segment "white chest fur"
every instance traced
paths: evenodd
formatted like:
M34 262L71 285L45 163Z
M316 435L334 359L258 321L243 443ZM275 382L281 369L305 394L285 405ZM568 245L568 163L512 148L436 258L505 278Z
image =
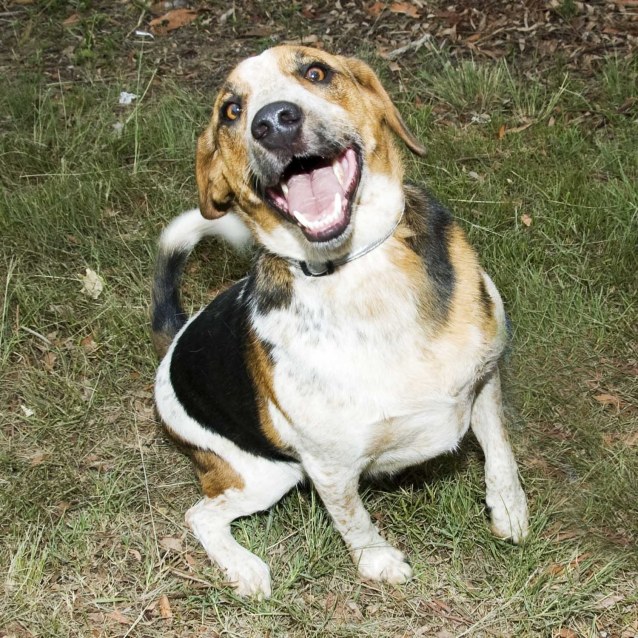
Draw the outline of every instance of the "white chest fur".
M391 266L385 245L329 277L296 279L292 308L254 316L255 327L260 337L274 346L274 388L285 416L271 406L272 421L285 442L303 454L334 457L338 453L346 461L405 466L453 448L468 428L477 365L486 347L478 330L470 327L463 347L454 352L432 335L433 331L419 315L416 295L406 273Z

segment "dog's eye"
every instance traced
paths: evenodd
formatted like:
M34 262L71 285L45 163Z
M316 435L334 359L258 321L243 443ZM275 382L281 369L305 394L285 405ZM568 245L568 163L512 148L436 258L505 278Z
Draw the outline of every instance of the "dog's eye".
M229 121L234 121L238 119L241 115L242 109L241 105L235 102L230 102L225 105L222 110L222 113L225 119Z
M311 65L306 71L304 77L311 82L316 83L320 83L326 80L327 76L326 69L320 66L316 65Z

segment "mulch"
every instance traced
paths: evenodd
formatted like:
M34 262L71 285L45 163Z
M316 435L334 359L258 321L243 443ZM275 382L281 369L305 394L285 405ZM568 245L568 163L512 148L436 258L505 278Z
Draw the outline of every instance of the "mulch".
M596 71L601 61L612 53L620 58L635 56L638 40L638 0L626 0L579 2L572 0L468 0L354 1L336 0L292 3L288 0L227 2L187 0L168 0L143 6L139 1L93 2L80 9L64 3L53 4L29 0L3 0L0 4L0 73L13 76L26 70L42 73L53 82L79 82L135 74L140 50L157 70L158 81L169 76L182 83L213 89L236 61L272 45L289 42L305 44L344 54L364 54L373 59L376 54L386 60L391 72L420 63L418 52L424 47L443 51L451 59L506 59L536 76L559 63L567 71L586 76Z

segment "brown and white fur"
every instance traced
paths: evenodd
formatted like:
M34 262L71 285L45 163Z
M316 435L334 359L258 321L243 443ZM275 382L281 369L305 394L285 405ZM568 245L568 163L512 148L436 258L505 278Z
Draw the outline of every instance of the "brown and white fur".
M413 574L403 554L383 539L363 505L357 489L361 475L391 474L456 448L471 425L485 455L486 499L495 535L518 542L528 534L527 505L503 423L498 364L506 342L506 320L500 296L459 227L427 191L405 184L395 134L417 155L424 151L407 128L374 73L363 62L304 47L280 46L243 61L233 71L217 96L210 124L199 140L196 169L201 207L178 216L162 234L153 295L153 325L156 347L165 355L157 372L156 408L170 437L192 458L205 496L187 512L185 521L240 595L270 596L271 585L268 565L233 540L230 527L232 520L270 507L299 482L309 478L321 497L363 578L401 584ZM180 308L178 289L182 267L191 248L206 235L218 235L238 245L252 238L257 246L251 273L188 320ZM308 276L301 264L339 264L324 276ZM335 209L319 201L321 188L335 189ZM286 208L309 195L307 208L296 212ZM313 188L312 194L294 188L294 178ZM319 172L331 165L341 186L331 177ZM348 263L343 260L374 245L373 249Z

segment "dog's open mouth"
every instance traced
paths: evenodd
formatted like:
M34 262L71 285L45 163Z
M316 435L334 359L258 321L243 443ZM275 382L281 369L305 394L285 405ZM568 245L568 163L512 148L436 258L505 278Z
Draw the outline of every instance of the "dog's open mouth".
M331 159L316 156L312 157L294 158L284 171L277 186L266 189L266 198L270 204L292 221L296 222L308 240L314 242L324 242L335 238L342 234L349 225L352 204L361 175L361 159L359 150L354 147L348 147Z

